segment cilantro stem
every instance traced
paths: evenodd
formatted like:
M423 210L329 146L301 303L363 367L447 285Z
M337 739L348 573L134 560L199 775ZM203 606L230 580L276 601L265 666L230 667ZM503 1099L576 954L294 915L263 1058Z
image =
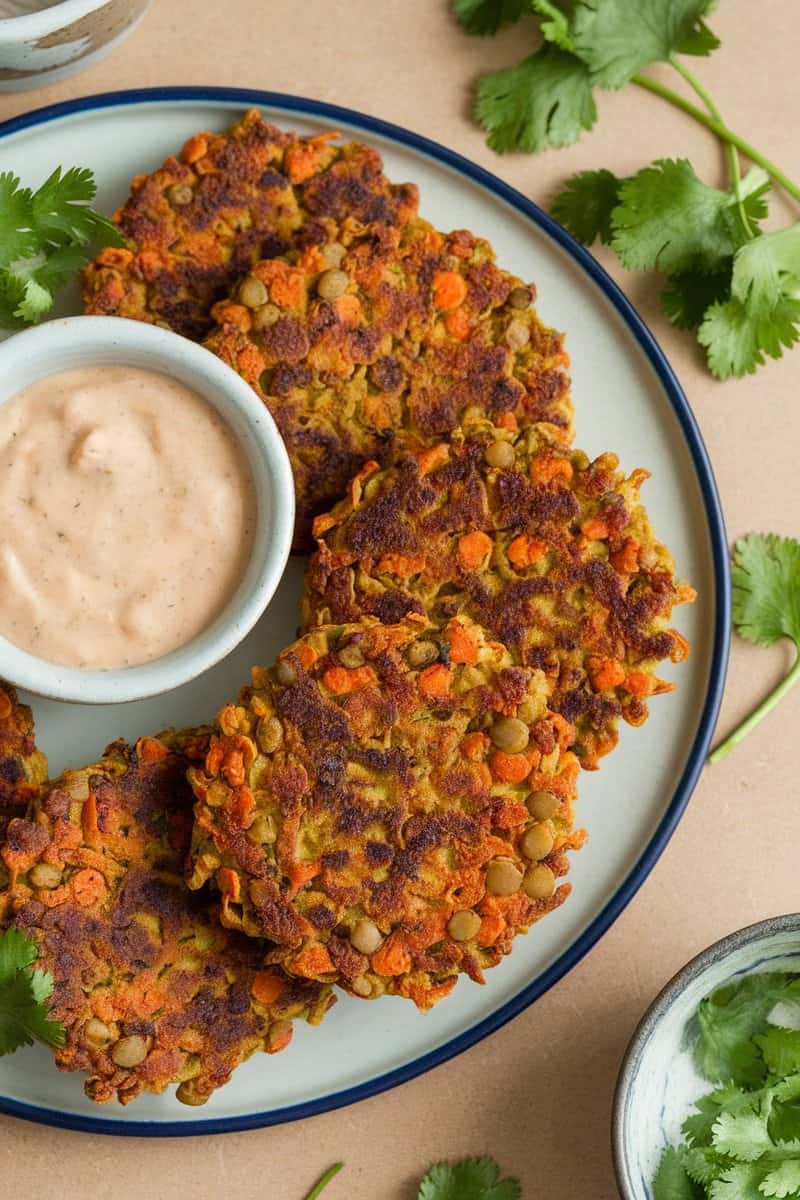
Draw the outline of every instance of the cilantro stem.
M800 186L792 181L780 168L743 138L730 129L720 120L708 114L667 86L646 75L635 74L630 81L659 96L703 125L726 143L733 145L755 163L761 166L774 182L778 183L787 193L800 203Z
M344 1165L342 1161L330 1167L323 1175L307 1196L305 1200L317 1200L323 1190L342 1169Z
M736 200L737 212L745 237L751 240L753 233L744 205L741 193L741 173L738 150L729 140L725 146L730 182ZM697 77L675 54L670 54L669 62L695 92L705 105L711 116L722 123L722 116L714 100Z
M788 674L774 690L742 724L718 746L708 758L708 764L713 765L723 760L768 714L781 700L800 678L800 652L796 661Z

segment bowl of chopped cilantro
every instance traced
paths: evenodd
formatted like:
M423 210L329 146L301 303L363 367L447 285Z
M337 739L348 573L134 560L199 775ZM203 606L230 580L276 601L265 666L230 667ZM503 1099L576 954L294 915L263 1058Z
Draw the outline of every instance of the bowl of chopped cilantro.
M695 957L663 989L643 1017L632 1038L621 1066L614 1102L611 1136L618 1184L623 1200L764 1200L800 1197L800 913L771 918L730 934Z

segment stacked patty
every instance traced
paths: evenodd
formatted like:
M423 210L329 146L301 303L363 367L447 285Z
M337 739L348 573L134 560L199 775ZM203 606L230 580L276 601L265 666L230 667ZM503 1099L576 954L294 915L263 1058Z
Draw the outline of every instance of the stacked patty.
M538 673L514 665L508 651L467 618L456 618L440 628L414 616L391 627L372 621L317 628L281 654L272 670L255 670L252 687L221 713L205 762L188 773L198 801L188 883L198 888L212 878L220 892L223 923L274 944L267 958L299 978L337 983L356 996L402 995L426 1009L450 991L461 971L477 981L509 951L514 937L564 901L570 888L557 882L568 869L566 850L580 846L584 836L572 829L578 761L569 750L575 731L547 706Z
M59 1069L87 1073L86 1092L92 1100L129 1102L143 1091L158 1092L177 1082L179 1100L200 1105L255 1051L274 1053L289 1044L295 1017L317 1023L331 1002L330 988L265 966L265 946L222 927L216 905L186 889L182 873L191 835L192 795L185 778L189 764L203 759L208 743L207 730L140 739L134 747L114 743L98 763L66 774L40 790L27 817L10 820L0 854L7 878L0 895L0 926L20 929L39 946L39 965L53 976L52 1016L66 1027L66 1044L54 1052Z

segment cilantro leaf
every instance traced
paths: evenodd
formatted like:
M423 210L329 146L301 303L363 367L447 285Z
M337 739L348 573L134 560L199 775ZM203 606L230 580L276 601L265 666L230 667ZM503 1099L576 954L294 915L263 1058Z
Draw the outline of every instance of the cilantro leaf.
M674 52L706 56L720 44L701 19L713 8L714 0L649 0L645 5L639 0L586 0L580 0L575 11L574 34L577 52L589 66L593 83L604 88L620 88L642 68L654 62L667 61Z
M53 992L53 981L50 975L40 970L33 970L32 965L38 955L38 948L21 931L11 928L0 936L0 1056L11 1053L19 1047L32 1044L37 1039L52 1045L61 1046L65 1041L65 1030L59 1022L50 1019L47 1001Z
M719 270L708 272L693 270L670 276L667 284L660 296L661 306L669 319L677 328L693 330L700 326L708 309L715 303L722 302L730 295L732 260L728 259Z
M754 1161L774 1147L767 1131L765 1118L753 1112L732 1113L722 1112L713 1126L713 1143L718 1152L742 1162Z
M589 246L598 239L608 245L612 236L611 217L617 203L622 180L606 169L584 171L572 176L553 200L550 212L566 229L584 245Z
M757 1164L737 1164L725 1169L719 1179L710 1185L709 1194L710 1200L763 1200L763 1194L758 1190L764 1175L764 1169Z
M759 1084L764 1074L764 1064L752 1039L777 1003L787 993L786 975L772 972L749 975L736 984L720 988L701 1002L698 1011L699 1036L695 1052L695 1059L698 1069L707 1079L751 1086Z
M708 363L712 373L721 379L750 374L765 363L765 356L780 359L785 348L791 348L800 337L797 326L800 321L800 300L782 299L767 320L754 316L735 298L711 305L698 331L698 341L706 350Z
M531 10L529 0L453 0L453 8L457 21L468 33L478 35L494 35L502 26L514 23Z
M702 1192L688 1174L678 1151L670 1145L663 1153L653 1184L653 1200L700 1200Z
M796 1195L800 1190L800 1160L785 1160L775 1169L769 1172L760 1184L759 1189L764 1196L782 1198Z
M512 1179L501 1179L497 1164L490 1158L475 1158L453 1163L440 1163L431 1167L420 1184L418 1200L520 1200L521 1192L519 1183Z
M782 1028L771 1025L766 1032L754 1039L760 1050L770 1073L776 1075L784 1076L800 1072L800 1030Z
M740 247L734 262L732 288L733 295L755 316L769 318L785 297L795 298L800 288L800 222L783 229L763 234Z
M687 159L662 159L622 182L618 203L612 214L613 237L612 243L624 266L630 269L658 269L671 275L695 269L710 271L717 269L737 250L742 235L739 228L732 194L710 187L702 182Z
M737 542L732 569L732 591L733 621L740 635L756 644L769 645L783 637L790 638L800 649L800 543L797 539L768 535L753 534Z
M489 134L488 144L501 154L517 149L533 151L569 145L577 140L583 130L592 129L597 115L587 69L580 60L552 45L546 44L540 50L514 67L485 75L479 80L475 110L477 118Z
M800 1102L797 1098L784 1100L773 1098L770 1107L767 1125L770 1136L775 1143L800 1142Z
M575 53L575 44L570 29L570 22L574 6L573 0L563 0L560 4L551 0L531 0L534 10L543 18L540 25L541 32L545 40L555 44L563 50Z
M2 172L0 176L0 268L4 268L17 259L35 252L36 242L31 227L31 189L21 187L19 178L11 172Z
M684 1169L691 1179L697 1183L706 1184L713 1182L730 1163L712 1146L695 1146L691 1147L682 1147L679 1152Z

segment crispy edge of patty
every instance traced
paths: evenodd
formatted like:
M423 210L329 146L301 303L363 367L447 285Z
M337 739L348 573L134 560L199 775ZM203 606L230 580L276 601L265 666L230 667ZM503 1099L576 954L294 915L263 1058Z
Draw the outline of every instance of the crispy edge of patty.
M510 950L513 938L566 899L570 887L557 881L568 869L567 850L581 846L584 835L572 827L578 762L569 749L574 730L544 704L536 674L513 666L507 653L470 621L453 621L443 633L413 618L393 628L374 622L316 630L280 654L274 669L254 671L253 686L221 713L205 762L188 773L197 798L192 855L187 866L191 887L213 879L222 893L222 921L253 935L266 935L275 947L269 957L294 975L335 982L359 997L400 994L426 1009L452 990L461 972L477 981Z
M20 702L15 688L0 679L0 840L4 835L8 822L14 817L23 816L39 785L46 780L48 771L46 756L36 747L33 716L30 708ZM0 863L0 887L3 881L3 869Z
M330 988L287 977L279 968L263 968L264 950L254 941L223 929L209 898L188 892L182 875L191 826L191 793L184 778L188 764L207 748L207 732L197 730L140 739L134 747L115 742L97 764L67 772L40 792L28 819L11 820L1 854L11 879L0 897L0 923L19 928L39 944L39 965L53 976L52 1016L66 1025L66 1045L54 1051L60 1070L87 1072L86 1093L92 1100L129 1102L143 1091L162 1092L171 1082L179 1083L178 1098L189 1104L202 1104L241 1062L260 1049L273 1054L290 1042L294 1017L318 1022L331 1001Z
M391 623L414 611L441 625L461 612L474 618L508 647L517 663L545 671L553 708L578 727L576 752L589 769L617 743L617 718L639 726L648 717L647 697L673 689L655 675L659 662L684 660L689 650L687 639L668 625L673 607L694 598L694 590L675 579L672 558L655 536L638 494L648 472L621 473L616 455L604 454L592 461L580 451L564 449L538 428L515 433L476 421L421 456L410 454L383 472L373 463L366 466L337 507L314 522L318 544L307 571L302 610L303 628L372 616Z

